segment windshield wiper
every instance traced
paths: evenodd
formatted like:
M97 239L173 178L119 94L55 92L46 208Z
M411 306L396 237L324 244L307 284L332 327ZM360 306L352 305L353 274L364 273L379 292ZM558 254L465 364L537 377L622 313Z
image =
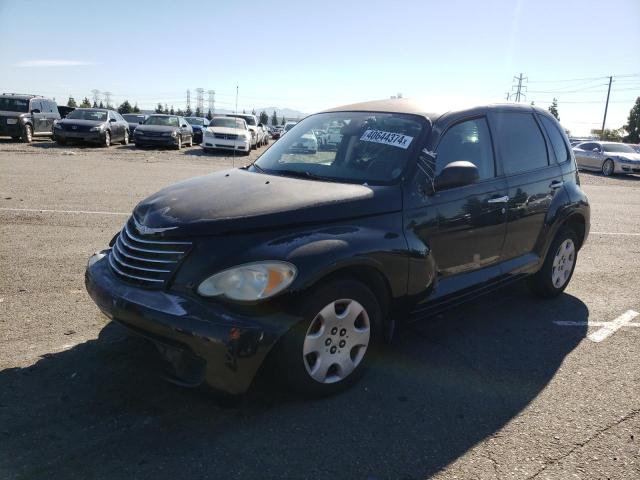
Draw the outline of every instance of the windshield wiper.
M303 171L283 169L276 170L269 170L265 172L267 173L282 176L289 176L293 177L324 181L333 182L338 182L339 180L337 179L314 174L307 171Z

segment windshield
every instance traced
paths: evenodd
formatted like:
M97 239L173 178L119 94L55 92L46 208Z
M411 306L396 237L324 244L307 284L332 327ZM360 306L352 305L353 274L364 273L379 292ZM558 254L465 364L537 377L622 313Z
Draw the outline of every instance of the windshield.
M107 120L108 113L104 111L94 110L77 109L72 112L65 118L70 119L77 119L95 121L103 122Z
M205 119L197 117L186 117L187 122L191 125L202 126L204 126L206 124Z
M323 177L327 179L358 183L390 183L398 179L406 167L412 147L417 141L427 123L414 115L359 112L334 112L314 115L293 126L291 130L262 155L255 164L261 169L269 173L298 176ZM341 130L335 144L320 142L314 132L318 130L328 130L330 125Z
M227 117L216 117L211 120L210 126L215 127L236 128L241 129L245 129L245 123L243 119Z
M245 120L248 126L249 125L254 126L256 125L256 121L254 117L250 115L245 116L237 115L229 115L229 117L241 118Z
M126 121L133 123L137 123L142 122L145 120L145 116L143 115L128 114L124 114L123 116Z
M0 97L0 111L23 112L27 112L28 110L29 101L24 99L8 98L4 97Z
M617 143L613 143L607 144L606 142L603 146L605 152L609 152L632 153L636 153L634 149L631 146L623 144Z
M172 116L151 116L143 123L146 125L157 125L162 126L177 127L179 126L178 117Z

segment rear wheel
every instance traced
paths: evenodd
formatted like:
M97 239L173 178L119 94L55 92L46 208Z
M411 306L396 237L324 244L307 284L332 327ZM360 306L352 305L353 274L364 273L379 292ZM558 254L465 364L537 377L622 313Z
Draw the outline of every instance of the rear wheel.
M539 271L528 279L529 286L534 293L543 298L552 298L557 296L564 291L572 276L575 268L578 250L578 241L575 232L571 229L565 226L557 234L548 251L542 267Z
M609 176L613 175L615 168L614 163L611 159L607 159L603 164L601 169L604 176Z
M278 347L277 356L278 370L290 388L307 395L316 396L324 396L339 392L354 384L363 374L378 344L378 334L381 330L382 314L378 302L372 292L360 282L343 278L321 286L301 302L303 320L285 335Z
M33 131L31 125L27 124L25 124L22 130L22 134L21 138L22 142L27 143L32 143L33 139Z

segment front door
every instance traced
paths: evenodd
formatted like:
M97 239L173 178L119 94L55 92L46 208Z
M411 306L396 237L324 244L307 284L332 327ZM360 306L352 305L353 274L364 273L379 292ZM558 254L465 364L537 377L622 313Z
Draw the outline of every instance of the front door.
M34 134L44 133L49 131L47 124L47 120L46 115L43 111L42 101L38 99L32 99L30 103L30 109L32 118L33 126L33 130Z
M447 282L463 274L495 265L501 261L506 228L507 185L504 176L497 176L491 139L486 117L480 117L461 121L448 128L443 135L436 150L435 173L436 177L446 165L454 161L465 160L474 163L478 168L480 177L477 183L436 192L432 195L424 195L421 204L414 200L415 206L411 206L406 210L405 225L412 232L407 232L407 238L419 238L420 247L427 251L435 265L440 292L436 291L436 296L451 293L457 289L470 286L469 281ZM410 290L418 291L419 285L411 284L424 276L419 262L412 262L410 268ZM428 178L429 164L420 168Z

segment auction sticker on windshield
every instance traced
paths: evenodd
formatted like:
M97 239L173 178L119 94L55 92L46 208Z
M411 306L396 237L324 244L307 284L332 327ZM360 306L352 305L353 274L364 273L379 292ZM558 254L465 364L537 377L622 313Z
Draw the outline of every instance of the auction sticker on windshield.
M387 132L373 129L367 129L359 140L364 141L384 144L406 149L409 147L414 137L391 132Z

